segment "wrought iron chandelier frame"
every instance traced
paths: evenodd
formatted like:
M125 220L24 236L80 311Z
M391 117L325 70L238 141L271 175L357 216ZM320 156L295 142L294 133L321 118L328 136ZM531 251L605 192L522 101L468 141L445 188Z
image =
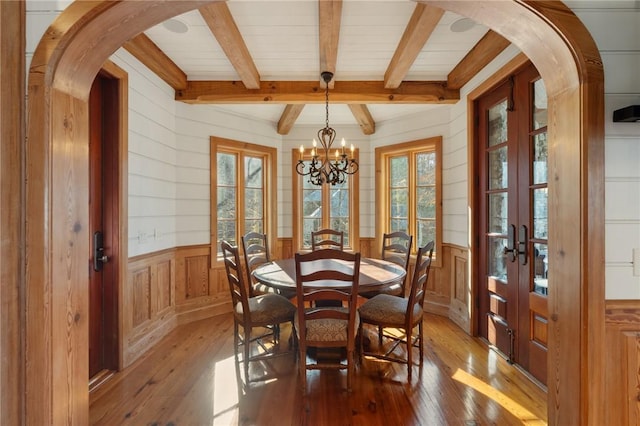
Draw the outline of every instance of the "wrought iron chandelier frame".
M330 153L336 134L335 130L329 126L329 83L333 77L333 73L325 71L320 74L326 84L325 91L325 127L321 129L316 134L321 146L318 148L314 139L311 151L312 158L307 170L307 165L303 159L304 147L300 146L300 158L296 166L296 171L299 175L308 176L308 182L319 187L325 183L333 185L339 185L345 183L348 175L353 175L358 171L359 166L353 155L354 151L353 144L351 147L351 159L345 150L345 142L343 137L341 150L336 149L335 154L335 158L331 161ZM322 151L323 155L318 155L318 149Z

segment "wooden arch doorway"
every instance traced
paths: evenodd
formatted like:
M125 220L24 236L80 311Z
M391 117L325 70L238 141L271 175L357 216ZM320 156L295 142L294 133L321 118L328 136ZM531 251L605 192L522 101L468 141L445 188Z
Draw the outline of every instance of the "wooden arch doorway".
M88 163L88 95L93 79L106 59L129 38L164 20L203 5L211 1L124 0L120 2L75 2L64 11L46 32L34 54L29 75L26 181L26 235L25 239L26 339L25 424L88 424L87 355L87 269L89 248L87 175ZM430 0L424 2L467 16L503 35L519 47L539 69L547 87L549 102L550 187L549 218L555 225L548 230L555 244L550 250L555 259L549 271L549 279L564 283L549 295L552 324L550 328L549 424L602 424L602 404L588 404L588 400L603 400L604 275L602 261L604 257L603 69L596 45L578 18L561 3L541 1L464 1Z

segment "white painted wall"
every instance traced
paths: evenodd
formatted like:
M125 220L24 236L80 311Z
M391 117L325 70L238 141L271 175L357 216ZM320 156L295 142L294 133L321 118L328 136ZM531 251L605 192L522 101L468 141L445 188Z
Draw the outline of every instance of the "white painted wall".
M613 110L632 105L640 105L640 10L635 1L611 2L611 7L596 9L587 1L574 6L574 12L588 28L597 44L603 61L605 74L605 263L606 299L640 299L640 276L633 276L632 248L640 248L640 123L612 123Z
M191 106L173 102L172 90L121 49L112 59L130 73L129 154L129 255L133 256L175 246L205 243L209 242L209 136L213 135L278 147L278 181L279 237L291 237L291 149L310 140L317 128L297 127L286 137L278 136L273 123L225 113L210 106ZM631 250L640 246L640 123L612 123L612 110L640 102L640 11L633 0L605 2L576 1L568 3L591 32L601 52L605 69L606 127L605 131L606 239L606 299L640 299L640 277L633 276ZM444 241L462 246L468 246L466 118L466 103L462 101L453 107L435 108L433 114L407 117L377 124L376 134L370 137L363 136L356 127L335 127L339 135L347 135L360 150L361 168L361 237L372 237L375 233L374 175L373 166L375 146L439 135L443 135L443 213ZM47 27L71 1L27 1L27 67L38 42ZM516 50L510 48L461 90L464 96L515 54Z

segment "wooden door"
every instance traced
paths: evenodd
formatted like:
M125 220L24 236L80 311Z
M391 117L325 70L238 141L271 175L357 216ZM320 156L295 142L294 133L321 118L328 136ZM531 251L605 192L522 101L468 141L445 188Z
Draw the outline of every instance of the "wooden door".
M496 88L476 101L475 110L478 129L479 210L478 227L479 260L478 264L479 282L479 334L483 337L511 362L521 366L540 382L546 383L547 319L547 272L548 268L547 231L547 193L546 94L536 69L530 65L516 73Z
M89 372L90 384L99 382L110 372L118 369L117 284L118 246L118 230L119 226L117 170L119 123L118 81L101 72L95 79L90 95L89 113L90 117L90 168L89 173L90 250L89 329Z

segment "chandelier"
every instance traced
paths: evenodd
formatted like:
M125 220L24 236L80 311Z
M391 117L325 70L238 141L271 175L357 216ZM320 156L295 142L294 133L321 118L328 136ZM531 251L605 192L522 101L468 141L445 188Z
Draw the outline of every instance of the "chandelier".
M300 158L296 166L296 171L299 175L308 176L308 182L314 185L320 186L326 183L333 185L345 183L347 175L355 174L360 167L354 158L354 148L351 144L350 151L350 158L345 149L345 141L343 137L341 144L341 149L336 149L333 159L331 158L331 150L333 142L335 138L335 130L329 126L329 83L333 77L333 73L325 71L320 74L326 84L325 93L325 106L326 116L325 127L318 131L317 136L321 146L317 148L317 140L313 139L313 146L311 149L311 159L310 163L305 163L303 159L304 147L300 145Z

